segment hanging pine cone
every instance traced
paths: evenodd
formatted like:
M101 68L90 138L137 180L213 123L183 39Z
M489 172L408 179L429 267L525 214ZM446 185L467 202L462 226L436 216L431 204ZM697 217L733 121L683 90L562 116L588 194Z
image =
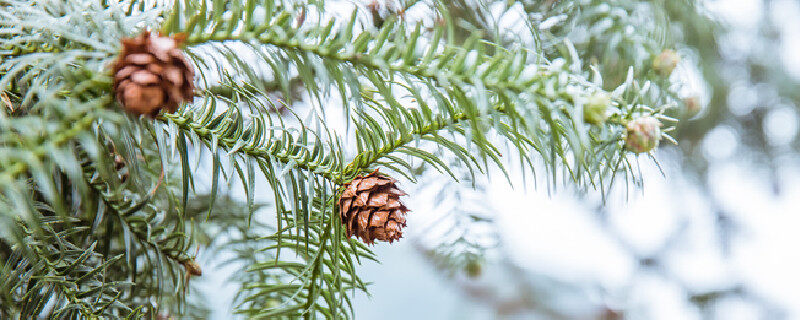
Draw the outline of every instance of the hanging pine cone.
M355 177L350 183L345 184L345 188L339 200L339 208L342 221L345 226L348 237L355 236L362 239L364 243L371 244L376 240L394 242L402 237L402 228L406 226L405 214L409 211L398 198L406 194L396 187L396 179L380 175L377 170L368 175Z
M178 47L182 40L176 38L151 35L148 30L136 37L122 40L122 52L113 67L114 79L114 88L116 97L125 109L133 114L155 116L163 108L170 112L175 112L183 101L190 101L193 97L193 87L194 72L192 66Z

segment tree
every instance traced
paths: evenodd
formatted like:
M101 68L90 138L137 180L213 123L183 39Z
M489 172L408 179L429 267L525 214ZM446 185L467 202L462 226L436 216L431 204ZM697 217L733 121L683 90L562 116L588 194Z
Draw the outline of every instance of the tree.
M598 1L524 1L519 3L411 1L357 6L349 16L339 13L340 2L251 0L245 1L113 1L1 1L3 112L0 116L0 198L2 282L0 313L4 317L104 318L154 318L165 315L204 316L205 310L189 280L203 273L194 259L197 250L235 252L232 261L244 269L231 280L241 283L236 312L252 318L352 318L350 294L369 288L358 276L357 265L365 259L378 260L365 242L398 239L405 212L389 213L385 196L413 209L413 196L383 186L415 182L425 172L436 170L441 176L474 185L494 167L508 177L512 169L545 181L550 189L562 186L605 194L617 183L641 185L636 162L650 153L675 123L682 102L668 78L679 59L665 33L669 15L659 15L661 6L637 1L618 1L619 12ZM508 12L524 12L525 29L500 30L491 19L489 6ZM589 21L613 22L581 44L568 39ZM658 23L628 20L626 12L649 10ZM256 201L257 184L269 191L268 201ZM675 1L682 10L697 10L691 1ZM242 202L230 195L238 187L245 192ZM268 212L271 219L262 219L256 212Z
M751 222L775 219L783 212L758 205L758 210L746 209L732 199L743 198L744 203L784 203L793 209L791 175L797 151L796 110L799 101L796 88L800 79L790 65L795 61L791 45L797 6L790 2L765 0L748 2L730 1L699 1L695 4L684 1L605 2L608 6L602 14L586 15L575 24L571 19L552 20L573 30L589 30L588 33L572 32L569 36L584 59L591 59L591 51L600 49L625 51L633 43L650 40L609 41L607 35L620 37L619 33L606 33L607 19L626 19L639 27L638 21L668 21L669 31L665 38L684 58L679 68L678 79L691 78L695 83L684 83L679 92L687 95L686 113L673 135L679 143L659 152L659 162L676 165L668 174L669 205L663 207L678 221L671 234L662 238L663 248L644 250L634 242L617 240L631 234L618 231L619 221L614 222L615 210L605 207L596 209L597 214L585 219L600 224L604 232L639 264L634 274L655 273L657 278L677 287L690 310L684 312L710 319L725 318L725 313L744 305L766 318L791 317L796 310L771 294L756 288L768 274L783 280L789 275L760 270L758 278L742 280L739 274L754 273L755 264L735 272L713 287L704 287L694 281L685 282L686 272L675 272L679 268L693 270L674 257L694 252L715 257L721 268L730 268L757 240L752 235L762 229ZM752 179L767 185L755 187L759 192L719 192L725 178L741 181L741 185L753 188ZM463 278L454 277L454 285L469 294L480 293L473 302L493 301L484 294L486 288L469 288ZM533 294L534 303L517 305L524 311L544 313L550 310ZM438 253L432 260L437 264L451 253L452 245L442 249L423 247L425 254ZM544 14L534 6L529 17L541 21L560 16L563 10ZM627 316L635 316L644 311L612 304L612 308ZM694 197L709 207L693 210L683 202ZM517 282L488 282L487 287L506 289ZM587 1L581 9L585 12L593 11L589 7L600 4ZM736 164L735 174L719 172ZM541 285L538 290L551 296L550 287ZM792 255L786 251L771 247L780 256ZM474 224L468 224L460 232L470 232ZM699 221L714 221L708 225L697 227ZM708 239L698 239L698 227ZM649 195L660 192L648 185ZM491 260L483 267L492 273ZM665 305L663 300L655 300L652 305ZM771 259L765 254L756 257L765 260ZM585 50L587 43L598 49ZM721 153L715 146L726 145ZM495 262L503 267L508 261ZM720 134L728 139L720 143ZM652 212L641 212L647 218ZM640 283L636 277L629 283ZM587 285L583 280L575 284ZM469 218L452 215L463 220Z

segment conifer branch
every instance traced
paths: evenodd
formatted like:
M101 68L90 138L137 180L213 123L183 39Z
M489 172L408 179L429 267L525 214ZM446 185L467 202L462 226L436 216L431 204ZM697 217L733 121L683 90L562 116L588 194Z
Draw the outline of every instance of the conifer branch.
M474 74L467 73L468 69L460 72L446 68L435 68L429 64L420 64L413 62L408 62L400 64L385 60L381 57L376 57L366 52L356 52L350 51L340 52L334 51L324 45L316 43L302 43L294 38L290 39L282 38L273 33L266 32L258 34L254 32L244 32L236 35L219 35L215 34L203 35L188 38L186 42L187 46L203 44L213 42L238 41L246 42L255 41L265 45L271 45L279 48L310 53L322 58L351 64L355 66L362 66L374 71L387 72L396 72L411 75L421 80L433 80L443 84L455 84L461 86L467 85L472 86L478 84ZM506 81L499 79L486 79L480 83L486 88L497 93L505 93L520 94L528 91L531 84L542 79L533 78L525 81ZM469 50L451 47L447 48L456 51L461 55L465 55ZM499 55L488 59L492 61L508 60ZM299 30L285 30L289 34L299 33ZM515 58L516 53L512 53L508 58ZM450 55L457 55L453 51ZM495 71L487 69L488 72Z
M355 174L368 168L381 158L395 151L399 148L415 141L417 136L421 137L427 135L431 134L457 124L465 120L469 119L469 116L463 113L459 113L454 115L448 119L441 118L433 121L421 128L412 130L407 134L403 134L391 143L384 145L377 151L366 151L356 155L352 161L347 165L343 171L343 176L347 176L351 174ZM504 111L503 107L495 107L494 110L498 112ZM487 115L481 116L486 118Z
M300 152L292 154L287 151L296 148L306 148L301 145L278 146L277 143L286 141L264 141L263 143L254 145L247 145L236 148L238 152L254 158L263 159L267 161L274 159L285 164L292 164L297 168L315 173L329 180L339 183L342 181L333 175L330 165L326 163L316 161L311 153L307 152ZM174 114L162 114L160 117L163 121L176 124L181 129L193 132L200 138L210 147L213 140L217 141L218 145L224 149L231 150L242 140L224 135L230 131L215 130L204 125L186 116L176 113Z
M74 141L76 137L84 133L90 126L94 124L96 117L90 114L85 114L73 122L68 120L69 127L63 127L51 136L40 137L40 139L29 151L29 156L34 158L40 161L45 158L49 150L54 147L59 147L68 142ZM23 174L27 173L29 168L30 159L15 158L9 167L0 167L0 173L5 181L10 181ZM16 141L8 144L4 144L4 148L11 147L24 148Z
M457 47L446 44L440 44L436 40L425 49L426 56L420 57L413 54L420 28L407 39L394 43L392 39L387 39L387 34L401 33L401 38L405 36L403 27L395 28L395 23L387 23L377 36L365 30L358 36L352 36L352 43L344 44L331 44L326 36L317 34L318 30L314 28L310 31L279 25L246 26L244 30L255 29L238 33L197 33L186 39L186 46L193 46L216 42L240 41L246 43L255 42L287 50L309 53L324 59L364 67L372 71L390 74L397 73L410 75L422 81L432 81L443 86L454 85L461 88L479 86L496 94L512 96L528 93L532 93L546 98L562 98L571 103L572 96L565 94L555 97L550 93L544 91L545 87L535 83L543 83L555 76L562 76L546 70L539 70L535 76L523 76L523 69L528 66L527 58L528 52L522 48L511 52L493 45L494 55L488 56L482 53L487 50L474 41L467 43L465 47ZM575 83L591 86L582 76L569 75ZM477 61L472 65L465 61L471 52L478 53ZM351 34L355 33L351 24L350 29L339 30L343 34ZM391 47L390 43L394 46L394 51L381 46ZM273 28L282 32L265 31ZM404 52L403 57L399 56L400 49ZM456 68L449 67L454 63Z
M104 181L100 178L92 174L91 164L87 162L83 167L88 170L85 174L87 178L87 182L93 189L96 195L110 210L117 217L119 222L124 223L127 229L131 230L138 241L154 249L157 253L174 262L176 266L184 261L188 258L188 253L184 250L176 250L176 248L164 246L163 243L152 242L153 234L148 234L143 230L139 230L131 225L131 215L145 208L151 201L149 195L138 201L133 201L127 197L121 197L119 192L112 190L108 183ZM141 218L136 220L141 223Z

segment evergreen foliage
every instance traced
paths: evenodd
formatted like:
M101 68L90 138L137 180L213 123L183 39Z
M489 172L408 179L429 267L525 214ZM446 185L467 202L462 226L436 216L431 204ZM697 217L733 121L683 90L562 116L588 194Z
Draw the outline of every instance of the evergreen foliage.
M527 35L502 34L497 26L488 26L489 6L515 7L487 2L407 2L405 8L428 6L430 17L412 22L396 12L374 22L363 7L345 18L329 8L342 4L316 1L118 0L0 1L0 85L4 96L0 124L0 273L4 290L0 290L1 317L112 318L154 318L160 314L203 317L208 311L194 297L187 268L198 248L212 253L232 250L231 262L245 270L230 280L241 284L234 311L249 318L353 318L351 293L369 288L356 271L363 260L379 260L363 242L346 238L337 210L339 188L357 175L378 170L412 183L431 168L452 179L473 185L495 167L508 176L515 169L554 188L562 184L606 194L620 175L625 184L640 184L634 154L624 148L627 122L646 115L660 118L668 132L674 120L666 115L677 99L668 79L652 70L651 58L672 44L660 24L648 23L650 17L668 24L655 1L521 1L529 27ZM200 74L196 101L152 119L127 116L115 101L109 67L120 50L120 40L149 29L185 38L185 48ZM609 96L608 116L584 120L584 106L600 94ZM241 188L246 196L242 202L231 199L231 188ZM256 195L260 183L266 183L268 199ZM575 32L587 33L582 42L570 40ZM272 213L271 222L259 218L260 211ZM342 123L330 123L341 114Z

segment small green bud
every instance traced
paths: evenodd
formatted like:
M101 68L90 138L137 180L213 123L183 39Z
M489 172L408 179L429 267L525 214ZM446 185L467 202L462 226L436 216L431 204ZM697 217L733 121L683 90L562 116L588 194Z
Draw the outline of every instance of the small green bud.
M684 109L684 116L687 118L691 118L697 115L701 111L702 107L700 100L697 96L691 96L683 99L685 108Z
M464 268L465 273L471 278L476 278L481 276L482 272L482 265L480 261L474 259L470 259L467 263Z
M607 109L611 102L610 96L605 92L597 92L589 97L583 107L583 112L584 122L595 125L600 125L608 118Z
M627 125L627 130L625 140L625 148L635 153L642 153L651 151L658 146L661 135L660 124L659 120L651 116L639 118L630 121Z
M680 61L680 57L675 50L667 49L654 58L653 63L653 68L661 75L666 77L670 75L676 67Z

